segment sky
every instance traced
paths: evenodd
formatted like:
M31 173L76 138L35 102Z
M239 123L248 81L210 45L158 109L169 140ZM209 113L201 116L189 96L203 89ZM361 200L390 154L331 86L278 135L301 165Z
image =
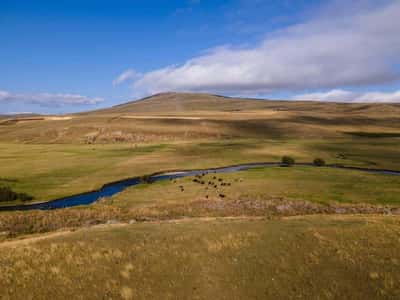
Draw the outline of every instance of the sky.
M224 0L145 0L56 0L0 0L0 114L29 112L40 113L67 113L107 107L157 93L169 91L186 92L203 92L234 96L276 99L351 102L400 102L400 40L398 32L400 25L400 1L396 0Z

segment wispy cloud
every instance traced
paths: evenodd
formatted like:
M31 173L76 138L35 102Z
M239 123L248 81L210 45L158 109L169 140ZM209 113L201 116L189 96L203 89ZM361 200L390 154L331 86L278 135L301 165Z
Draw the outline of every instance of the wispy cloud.
M114 87L115 86L125 83L125 82L134 80L141 76L140 75L140 74L136 72L136 71L132 69L128 69L122 73L115 79L114 79L112 83Z
M0 101L6 100L10 98L11 96L11 94L9 92L0 90Z
M167 67L151 71L133 80L134 90L149 93L165 91L204 91L224 93L268 93L283 89L292 91L307 89L336 88L347 86L359 86L392 82L400 79L400 72L393 66L400 65L400 39L397 32L400 27L400 1L383 1L371 8L354 9L340 18L335 15L336 11L317 17L305 22L268 35L259 45L250 48L218 47L201 56L193 58L181 65ZM122 77L117 83L132 79L129 74Z
M27 94L16 94L5 91L0 90L0 103L9 102L23 102L37 104L44 106L51 106L74 105L94 105L104 101L102 98L96 97L92 98L92 97L83 96L78 94L61 94L63 93L55 94L49 93Z
M360 93L344 90L339 89L335 89L327 92L312 93L297 95L292 98L294 100L313 100L320 101L343 102L356 102L391 103L395 103L400 102L400 91L390 92L374 92Z

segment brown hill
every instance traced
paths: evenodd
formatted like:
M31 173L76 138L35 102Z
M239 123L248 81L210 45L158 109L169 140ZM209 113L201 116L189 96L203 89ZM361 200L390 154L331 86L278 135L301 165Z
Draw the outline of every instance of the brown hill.
M284 101L232 98L207 94L181 93L164 93L105 109L83 113L63 116L17 117L0 121L0 141L7 142L42 143L104 143L127 142L131 143L150 142L168 142L198 139L245 138L333 138L354 136L361 137L400 137L400 104L359 104L329 103L306 101Z
M226 97L224 96L200 93L181 93L169 92L154 95L138 100L129 102L106 109L100 110L93 113L165 113L170 112L181 113L197 111L217 111L224 112L254 110L271 109L283 111L315 111L337 113L341 112L346 113L372 113L391 112L395 111L400 112L400 104L386 104L374 103L370 104L360 103L338 103L310 101L292 101Z

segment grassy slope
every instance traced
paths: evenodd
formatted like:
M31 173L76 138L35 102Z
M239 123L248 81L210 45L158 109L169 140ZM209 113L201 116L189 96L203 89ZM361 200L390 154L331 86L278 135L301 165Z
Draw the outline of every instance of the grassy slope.
M344 113L348 112L355 113L383 112L390 113L394 110L399 110L400 106L395 104L354 104L332 103L296 101L297 102L287 101L274 101L255 99L232 98L215 95L197 93L162 93L143 99L144 100L130 102L107 109L94 112L95 113L132 113L176 112L201 111L226 111L230 112L251 110L268 109L275 109L281 111L302 111L306 110L318 112L327 112L331 113L336 112Z
M139 299L331 299L396 299L400 294L397 283L400 279L398 241L400 234L400 219L391 217L362 217L352 216L344 217L314 216L271 221L251 220L223 221L191 221L176 223L135 224L130 226L89 229L36 242L0 246L0 263L2 267L0 286L2 297L16 299L67 299L100 299L104 298Z
M125 142L134 143L175 141L203 139L214 140L222 138L278 138L282 139L293 138L330 138L347 137L369 134L376 138L383 137L396 137L400 132L400 105L390 104L346 104L307 102L290 102L234 99L201 94L171 94L158 95L147 99L99 111L72 115L65 119L56 119L43 116L41 120L25 121L21 117L18 122L0 122L0 141L6 142L43 143L82 143L89 142L104 143ZM169 116L162 120L161 116Z

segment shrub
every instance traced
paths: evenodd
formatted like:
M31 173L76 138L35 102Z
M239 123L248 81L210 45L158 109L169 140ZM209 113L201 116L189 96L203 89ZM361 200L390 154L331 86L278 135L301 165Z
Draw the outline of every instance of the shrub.
M151 176L149 175L143 175L145 176L141 176L140 179L141 183L149 184L153 183L153 180Z
M33 197L27 194L23 193L17 193L13 191L10 187L6 186L0 186L0 202L15 201L15 200L28 201L33 199Z
M30 201L34 199L33 196L23 193L18 193L17 195L17 199L23 201Z
M319 167L324 166L325 166L326 163L325 162L322 158L318 158L314 159L313 163L314 165Z
M283 156L281 161L283 165L288 166L290 166L294 164L295 162L294 158L293 158L289 156Z
M10 187L0 187L0 201L12 201L17 199L17 197L16 193L13 192Z

